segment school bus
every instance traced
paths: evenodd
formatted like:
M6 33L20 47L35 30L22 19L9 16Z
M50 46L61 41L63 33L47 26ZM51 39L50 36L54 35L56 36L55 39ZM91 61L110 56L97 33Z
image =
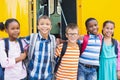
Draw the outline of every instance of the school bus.
M80 30L80 34L86 34L85 21L87 18L92 17L96 18L98 21L99 28L99 32L101 33L102 27L103 22L106 20L111 20L115 22L115 27L114 38L118 39L120 42L120 36L119 38L120 30L120 9L119 11L120 4L119 6L120 0L82 0L0 0L0 6L1 4L0 11L0 22L5 22L6 19L11 18L16 18L20 22L21 30L20 36L23 37L24 37L30 34L30 33L37 32L37 18L43 15L47 15L51 18L52 22L52 27L51 34L53 34L57 37L62 37L60 38L65 39L65 26L69 23L71 22L79 24L78 25ZM0 31L0 37L7 37L7 35L4 31Z

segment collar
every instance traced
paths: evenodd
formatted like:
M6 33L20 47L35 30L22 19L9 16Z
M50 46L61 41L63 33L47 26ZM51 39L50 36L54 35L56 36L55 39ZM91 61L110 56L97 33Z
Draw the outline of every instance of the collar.
M95 38L98 37L98 33L97 35L93 34L89 34L89 35L91 38Z
M38 32L38 36L39 40L47 40L43 38L40 32ZM48 34L48 40L50 40L51 42L50 34Z

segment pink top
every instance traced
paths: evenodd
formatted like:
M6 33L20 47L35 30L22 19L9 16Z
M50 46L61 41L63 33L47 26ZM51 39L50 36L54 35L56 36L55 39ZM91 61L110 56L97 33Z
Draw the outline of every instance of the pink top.
M14 42L9 41L9 48L8 55L9 57L6 56L5 47L4 40L1 40L0 43L0 60L1 66L5 68L5 71L4 80L18 80L22 79L26 77L26 69L24 65L22 65L22 61L17 63L15 63L15 58L20 56L21 52L20 47L18 42L12 41Z
M118 47L118 55L117 66L117 70L120 70L120 43L117 44L119 44Z

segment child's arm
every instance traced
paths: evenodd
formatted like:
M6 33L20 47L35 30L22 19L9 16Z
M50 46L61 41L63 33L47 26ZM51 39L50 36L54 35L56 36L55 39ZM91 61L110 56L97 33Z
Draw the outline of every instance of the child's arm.
M15 58L15 62L17 63L24 60L26 58L27 54L26 52L22 53L21 54L19 57Z
M56 44L58 45L62 43L67 41L68 40L63 40L60 38L56 38Z
M85 35L79 35L79 40L83 40L84 36Z
M20 55L19 57L15 58L8 58L6 55L4 44L4 43L3 39L1 42L0 40L0 60L1 66L5 68L8 67L13 67L16 63L21 61L26 58L26 52L21 54Z
M4 40L1 40L0 43L0 62L1 66L5 68L6 67L13 66L15 63L15 58L8 58L6 55L5 49Z

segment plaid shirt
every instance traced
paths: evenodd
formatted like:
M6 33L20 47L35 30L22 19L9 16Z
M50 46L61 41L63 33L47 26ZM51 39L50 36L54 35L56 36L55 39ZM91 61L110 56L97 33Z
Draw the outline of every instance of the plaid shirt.
M50 56L51 49L51 46L54 46L49 43L51 42L50 35L49 36L48 40L42 38L42 37L39 32L37 39L35 47L32 58L30 61L29 65L28 66L29 76L29 80L50 80L52 77L52 71L51 56L50 58L51 54ZM29 44L30 40L30 36L27 36L25 41Z

